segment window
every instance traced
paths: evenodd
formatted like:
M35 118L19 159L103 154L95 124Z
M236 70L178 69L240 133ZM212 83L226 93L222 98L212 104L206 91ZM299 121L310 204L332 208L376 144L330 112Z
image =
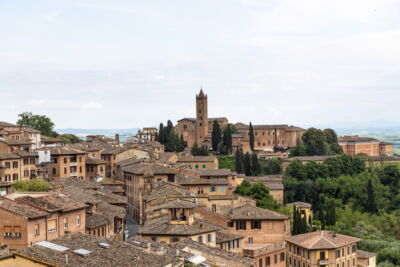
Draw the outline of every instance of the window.
M251 224L251 229L261 229L261 221L252 221Z
M79 214L76 218L76 224L79 225L80 225L81 221L80 215Z
M199 243L203 243L203 236L198 236L198 241Z
M212 242L212 234L208 234L207 237L207 242Z
M235 180L235 176L232 176L232 180Z
M64 162L66 165L67 161L67 158L65 156L64 158Z
M352 247L352 252L355 253L357 249L357 247L358 246L354 245Z
M3 236L6 237L12 237L12 227L10 226L4 226L4 232Z
M227 223L227 227L231 228L234 227L234 223L232 221L228 221Z
M278 256L276 253L274 256L274 264L277 264L278 262Z
M336 258L340 258L340 250L337 250L336 253Z
M284 261L285 259L285 255L282 251L282 253L280 253L280 262Z
M39 224L35 224L34 227L34 234L35 236L39 236L40 234Z
M10 168L11 164L10 166L11 163L9 162L5 162L5 166L7 169Z
M18 179L18 174L13 174L13 181L19 180Z
M236 224L236 230L246 230L246 221L237 221Z
M64 230L67 230L68 228L68 218L64 218Z
M55 169L54 167L52 172L54 176L56 173L56 168Z
M197 165L196 163L195 168L198 169L199 167L198 163Z
M269 256L265 258L265 260L266 264L264 265L269 266L270 266L270 257Z
M24 159L23 162L24 165L28 165L29 163L29 159Z
M35 158L31 158L30 161L31 166L32 165L36 164L36 162Z
M151 237L151 241L157 242L158 240L158 238L156 237Z
M15 161L13 163L13 168L18 168L18 163L19 162Z
M171 244L172 243L179 242L180 240L180 238L176 237L174 237L170 239Z
M82 167L80 165L79 170L79 172L82 173Z
M210 192L216 192L216 187L215 186L211 186L210 188Z
M198 194L203 194L204 192L203 187L199 187L198 190Z
M24 170L24 177L29 177L29 170Z
M55 232L57 231L57 227L56 229L57 222L56 219L51 219L53 220L49 220L48 223L48 232Z
M14 226L14 237L17 238L21 238L21 227L19 226Z
M215 213L217 208L215 203L214 205L213 203L212 207L212 211Z
M224 192L224 186L221 186L220 189L221 192Z
M326 258L326 256L325 251L321 251L323 252L320 252L320 258L321 260L325 260Z
M253 237L249 237L248 240L248 244L253 244Z
M64 174L67 174L67 168L64 168Z
M263 265L262 266L263 263L262 258L260 258L259 261L259 265L257 266L262 267Z
M203 163L202 168L206 168L206 165L204 164Z

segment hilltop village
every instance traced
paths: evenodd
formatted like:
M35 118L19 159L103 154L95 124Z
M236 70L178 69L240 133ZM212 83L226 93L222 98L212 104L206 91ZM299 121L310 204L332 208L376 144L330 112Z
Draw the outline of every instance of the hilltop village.
M400 158L394 153L392 144L368 137L350 136L337 136L333 130L305 129L291 125L255 125L240 122L232 123L226 117L208 118L208 96L201 90L196 96L196 117L180 119L175 126L170 122L157 128L147 127L122 142L117 132L113 138L100 135L87 136L84 140L69 142L59 137L45 135L42 131L22 123L0 122L0 266L102 266L106 265L147 267L216 266L245 267L302 267L325 266L330 267L377 266L377 254L366 250L365 240L344 229L337 221L351 205L356 193L341 194L339 188L329 196L334 186L325 184L328 177L355 176L370 168L381 168L400 162ZM389 203L377 200L381 184L372 179L360 183L366 187L358 203L367 203L359 211L377 214L383 202L390 211ZM391 187L393 180L384 186Z

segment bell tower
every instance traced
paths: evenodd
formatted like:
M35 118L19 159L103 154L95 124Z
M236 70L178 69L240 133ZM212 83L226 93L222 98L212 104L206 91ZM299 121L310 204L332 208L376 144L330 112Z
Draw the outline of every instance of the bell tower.
M196 97L196 141L197 145L200 145L205 139L208 133L208 112L207 97L201 88L200 92Z

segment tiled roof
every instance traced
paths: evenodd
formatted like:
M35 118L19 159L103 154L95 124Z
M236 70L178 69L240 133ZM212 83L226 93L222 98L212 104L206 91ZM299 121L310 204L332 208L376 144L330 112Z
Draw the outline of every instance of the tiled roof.
M127 242L119 241L78 233L74 233L69 237L60 238L50 241L52 243L69 248L61 253L58 251L35 244L22 250L17 251L16 254L26 258L45 263L50 266L69 267L96 267L108 265L117 267L121 266L132 267L163 267L167 266L171 263L172 267L178 266L178 263L183 264L182 260L179 261L175 256L168 254L147 253L146 251ZM90 251L89 255L82 256L73 252L78 249L84 249ZM109 245L108 248L101 247L99 243L105 243Z
M309 203L303 202L297 201L299 202L295 202L286 204L286 206L291 207L296 206L294 207L301 208L310 208L313 206Z
M4 143L8 145L28 145L32 144L32 142L28 140L18 140L11 138L4 137L0 137L0 142Z
M0 121L0 127L19 127L17 125L6 122Z
M306 161L323 161L328 158L337 157L337 155L324 155L320 156L305 156L293 157L282 159L283 162L291 162L295 160Z
M105 164L107 162L101 159L91 157L87 157L86 160L86 164L90 164L95 165Z
M283 190L284 188L282 181L279 175L272 175L270 176L259 176L261 177L253 176L247 176L244 178L250 182L250 183L263 182L265 186L272 190Z
M244 237L244 236L236 234L230 233L229 232L225 230L222 230L217 232L217 237L216 242L217 244L230 241L239 239L243 239Z
M110 224L110 222L104 215L100 214L86 214L86 216L85 225L87 229L93 229Z
M335 233L330 231L315 231L317 232L312 232L293 236L286 238L286 241L297 245L307 249L334 249L338 248L355 243L360 241L360 239L353 237Z
M217 228L207 226L200 222L196 221L191 225L185 224L169 224L167 216L164 216L159 218L151 220L146 221L143 227L140 228L139 233L143 235L156 235L179 236L190 236L199 234L204 233L213 232L217 230Z
M20 159L21 157L19 155L11 153L4 153L0 154L0 160L3 159Z
M139 164L135 164L128 166L124 167L121 169L125 172L131 173L139 175L144 175L149 166L155 175L162 174L176 174L178 170L171 168L170 168L155 164L149 164L137 163Z
M174 181L178 184L183 185L229 185L229 183L228 179L208 179L198 178L182 174L180 174L176 176L176 180Z
M377 255L374 253L361 250L357 250L357 258L367 259L373 257L374 257Z
M380 141L374 138L368 137L361 137L356 135L354 136L346 136L338 137L338 142L341 143L358 142L378 142Z
M202 176L229 176L231 173L232 172L228 169L198 169L200 170L196 170L201 173L199 174Z
M101 152L102 155L110 155L108 154L115 155L125 151L126 149L127 148L117 147L109 147L111 148L107 148L102 151Z
M245 205L240 207L232 209L231 213L229 214L229 218L232 220L250 219L271 220L284 220L289 219L288 216L277 212L257 207L249 205Z
M181 156L177 158L177 163L188 162L214 162L216 159L216 157L212 156Z
M45 135L41 135L41 142L46 143L61 143L62 141L60 139L46 136Z
M38 157L38 153L36 152L20 151L19 151L15 152L15 153L22 157Z
M26 219L33 219L43 217L48 215L48 213L39 209L32 207L28 205L24 204L5 198L0 198L0 209L2 209L15 214L23 217Z
M166 163L170 161L173 156L176 156L176 153L174 152L163 152L165 153L160 153L159 156L159 160L162 162Z
M60 148L58 147L45 147L43 148L37 149L39 150L50 151L51 155L69 155L86 154L84 153L86 152L75 149L74 149L67 147Z
M86 208L86 205L82 202L78 202L67 196L55 194L51 195L43 196L38 197L26 196L14 199L18 202L22 202L35 207L46 210L48 212L54 212L58 211L65 212Z

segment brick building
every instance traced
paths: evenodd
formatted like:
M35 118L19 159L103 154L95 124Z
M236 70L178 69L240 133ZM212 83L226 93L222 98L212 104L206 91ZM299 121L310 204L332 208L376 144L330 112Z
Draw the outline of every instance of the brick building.
M351 155L364 154L370 156L378 156L382 155L389 156L393 155L393 144L385 142L381 142L375 138L365 137L360 137L356 135L354 136L347 136L339 137L338 140L339 145L342 147L344 153Z
M85 232L85 211L86 205L81 202L77 202L66 196L48 194L42 195L30 195L19 197L13 199L1 198L0 201L0 232L0 243L7 244L11 250L17 250L30 246L34 243L41 241L51 240L63 236L68 232Z

